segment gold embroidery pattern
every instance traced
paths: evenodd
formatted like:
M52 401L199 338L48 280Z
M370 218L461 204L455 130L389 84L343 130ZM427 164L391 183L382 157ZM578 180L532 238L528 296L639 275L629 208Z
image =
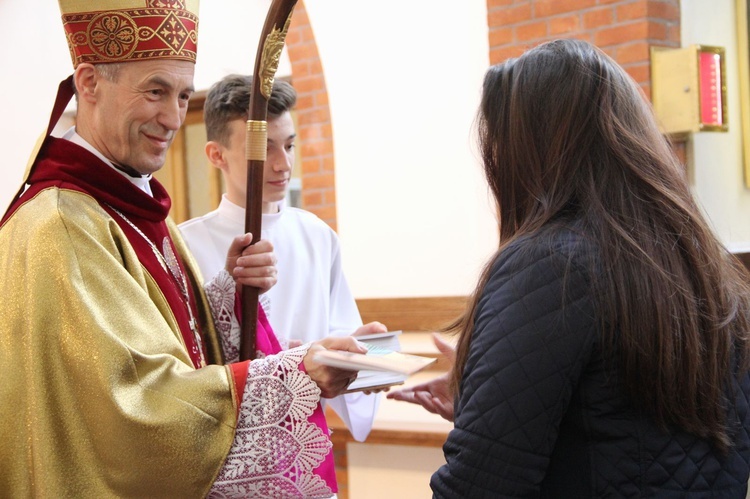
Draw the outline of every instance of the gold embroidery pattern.
M154 8L179 9L185 9L185 4L183 0L149 0L147 3L147 7Z
M171 46L177 54L181 50L188 38L188 31L182 22L174 13L170 13L159 28L154 33L163 40L167 46Z
M88 39L91 40L91 49L105 59L120 59L128 57L136 49L137 34L138 27L130 17L121 14L113 13L111 14L103 14L96 17L90 22L88 30Z

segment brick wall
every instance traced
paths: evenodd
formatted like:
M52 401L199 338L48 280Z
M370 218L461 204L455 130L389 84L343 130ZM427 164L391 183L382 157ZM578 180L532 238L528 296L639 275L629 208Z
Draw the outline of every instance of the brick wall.
M621 64L642 87L646 95L650 97L650 74L649 47L653 45L678 47L680 42L680 0L487 0L490 54L490 62L494 64L519 55L525 50L545 41L557 38L574 38L586 40L601 48Z
M298 138L296 142L302 159L301 169L302 187L302 207L314 213L335 230L337 226L333 142L331 121L326 84L316 43L303 0L299 0L294 11L286 42L292 68L292 84L299 95L296 108Z

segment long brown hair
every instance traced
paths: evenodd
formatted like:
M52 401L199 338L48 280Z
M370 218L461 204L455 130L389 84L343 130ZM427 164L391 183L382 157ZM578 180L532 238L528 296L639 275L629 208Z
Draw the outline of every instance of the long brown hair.
M718 241L691 195L684 171L659 130L649 105L625 71L601 51L584 41L560 40L538 46L521 56L490 68L485 77L478 119L479 144L486 178L497 203L500 247L483 272L466 313L453 327L460 334L452 385L458 390L468 354L476 307L492 266L507 245L520 236L534 232L563 214L576 220L578 229L601 249L600 272L592 276L604 338L603 345L612 344L624 389L637 408L652 416L662 428L672 425L712 442L718 448L725 451L730 444L726 425L727 389L737 366L747 370L750 298L747 273Z

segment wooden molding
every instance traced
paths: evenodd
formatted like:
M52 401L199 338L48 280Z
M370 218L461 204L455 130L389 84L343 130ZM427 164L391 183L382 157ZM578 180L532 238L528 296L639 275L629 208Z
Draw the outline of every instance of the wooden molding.
M743 263L746 268L750 271L750 252L745 252L743 253L734 253L735 256Z
M379 321L386 325L389 330L416 331L427 332L440 330L450 324L464 312L468 298L464 296L451 296L445 297L391 298L382 298L360 299L356 300L363 322Z
M381 423L372 428L365 442L356 442L344 423L340 418L330 407L326 407L325 414L328 426L332 431L331 441L341 449L347 443L381 444L428 447L440 447L444 444L449 432L445 427L431 423Z

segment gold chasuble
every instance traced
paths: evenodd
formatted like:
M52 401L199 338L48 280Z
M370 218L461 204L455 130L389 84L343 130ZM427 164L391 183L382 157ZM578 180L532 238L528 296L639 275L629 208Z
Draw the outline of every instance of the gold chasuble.
M0 313L0 497L206 497L231 447L238 414L231 369L214 364L197 369L202 362L220 363L218 343L197 272L173 224L166 223L170 200L158 182L152 180L153 199L89 152L65 140L48 137L27 191L8 211L0 229L0 280L3 302ZM187 278L186 284L175 277L176 264ZM174 261L164 261L163 252L175 251Z

